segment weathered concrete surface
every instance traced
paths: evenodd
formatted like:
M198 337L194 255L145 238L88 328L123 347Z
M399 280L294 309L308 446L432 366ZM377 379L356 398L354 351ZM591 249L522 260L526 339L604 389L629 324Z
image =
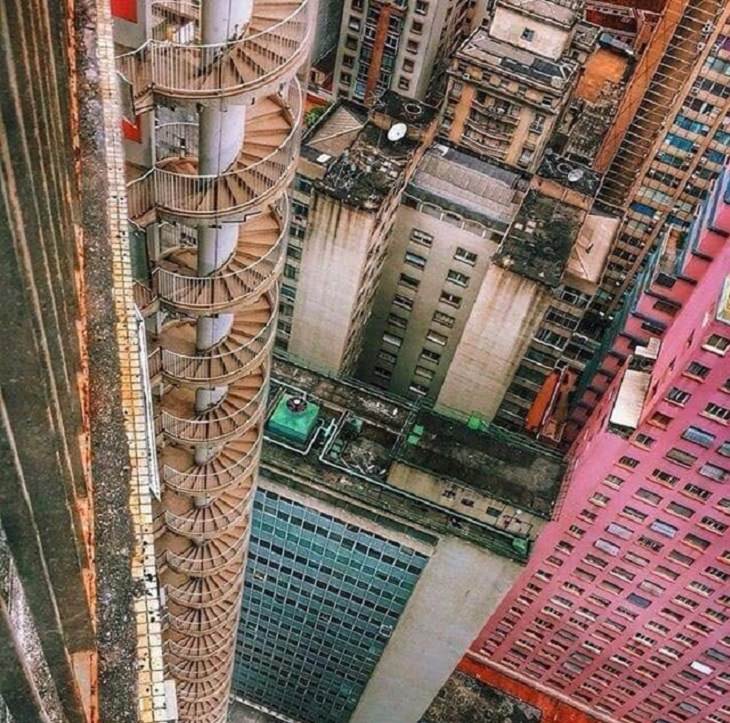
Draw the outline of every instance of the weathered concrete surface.
M119 354L116 335L116 317L112 294L113 285L112 254L107 204L108 186L106 168L107 163L96 40L96 3L90 0L77 3L77 18L81 136L81 160L86 302L89 359L92 474L94 479L95 531L96 545L99 666L99 700L101 721L123 723L137 721L136 636L132 609L134 593L131 571L132 532L129 510L130 461L121 403Z
M390 640L352 716L351 723L412 723L420 718L458 663L466 649L522 570L518 564L487 550L481 549L455 538L442 538L422 574Z

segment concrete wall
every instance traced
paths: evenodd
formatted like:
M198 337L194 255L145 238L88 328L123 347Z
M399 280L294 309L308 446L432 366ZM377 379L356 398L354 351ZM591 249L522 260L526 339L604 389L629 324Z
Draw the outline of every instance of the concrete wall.
M410 207L400 205L390 237L391 246L374 302L372 314L367 326L358 375L366 381L374 382L373 368L377 364L384 331L392 331L403 335L403 343L398 351L398 358L388 389L397 394L407 395L409 385L414 379L414 368L419 363L435 372L430 385L431 396L437 396L458 343L492 255L498 246L495 242L472 231ZM466 289L445 281L450 268L470 276L470 283ZM403 261L407 250L428 258L427 265L420 271ZM477 254L478 258L474 266L455 260L454 255L458 246ZM432 235L434 239L430 248L411 241L410 236L414 228ZM419 289L415 293L398 284L401 272L420 279ZM458 309L439 301L442 289L462 297L462 304ZM419 357L424 346L442 355L439 364L419 362ZM457 319L451 329L432 321L436 309ZM449 338L445 347L426 341L426 335L431 328ZM393 298L397 294L413 299L413 308L408 312L393 305ZM403 329L391 326L387 321L391 311L408 320L408 327ZM429 385L420 378L419 383Z
M566 29L542 22L539 18L533 18L523 14L504 7L496 7L490 27L490 34L499 39L526 50L556 60L562 55L569 41L569 34ZM525 29L533 30L534 36L531 41L521 38Z
M307 234L304 240L304 246L288 352L312 367L321 371L337 373L341 370L351 328L352 314L357 301L374 225L374 215L348 207L324 195L316 193L310 211Z
M539 325L550 299L548 288L493 264L488 270L437 400L437 409L448 413L455 410L465 415L476 414L488 421L493 418L532 337Z
M443 538L423 571L411 597L351 719L351 723L410 723L419 720L458 663L467 647L519 574L521 567L513 562L455 538Z

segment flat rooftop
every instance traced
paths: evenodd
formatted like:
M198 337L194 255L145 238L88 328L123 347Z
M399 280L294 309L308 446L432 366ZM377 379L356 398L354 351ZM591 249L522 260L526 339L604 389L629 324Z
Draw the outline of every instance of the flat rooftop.
M459 536L513 559L526 559L533 542L551 512L564 471L563 459L555 452L526 437L493 427L483 430L469 429L466 425L419 408L419 403L393 397L361 384L333 379L276 357L274 364L268 414L280 408L282 398L299 398L320 409L315 429L306 443L288 443L279 430L275 437L267 431L262 460L266 474L313 486L323 486L338 494L366 503L388 514L440 533Z
M570 27L579 19L579 15L572 6L577 3L564 2L554 2L550 0L498 0L497 5L514 9L520 12L540 17L549 22L566 27Z
M350 206L370 211L376 210L401 177L413 154L421 143L423 132L434 120L438 112L437 108L402 96L392 91L386 91L374 104L370 111L360 104L350 101L339 101L310 129L302 144L302 157L323 167L323 177L315 183L319 191ZM396 124L402 125L404 134L391 141L390 128Z
M535 82L559 92L563 89L578 69L577 62L565 56L557 62L545 57L532 53L491 36L486 28L479 28L467 38L457 52L457 57L478 65L489 67Z
M421 160L406 190L406 194L454 212L467 219L473 220L502 232L508 228L519 206L520 194L517 189L522 179L520 174L505 169L471 154L437 143L430 148Z
M534 281L553 287L558 285L583 222L584 214L581 210L556 199L544 195L530 188L506 237L493 259L499 265Z

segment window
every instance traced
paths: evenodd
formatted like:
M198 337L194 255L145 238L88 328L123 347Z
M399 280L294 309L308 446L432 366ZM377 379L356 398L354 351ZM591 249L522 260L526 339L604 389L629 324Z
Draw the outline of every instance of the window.
M567 343L568 339L549 329L545 328L540 328L535 336L535 339L547 345L555 347L559 349L563 349Z
M634 441L637 445L642 447L649 448L655 443L655 439L645 434L641 433L637 433L634 439Z
M410 235L410 240L416 243L429 247L432 245L433 240L433 236L426 232L416 228L413 228Z
M446 280L450 282L458 285L464 287L468 287L470 278L464 274L454 270L449 270L447 274Z
M461 247L457 247L454 255L454 259L470 265L474 265L476 263L478 256L474 253L467 250Z
M419 280L408 275L401 272L398 283L409 288L417 289L420 283Z
M375 376L380 377L384 379L390 379L392 375L392 371L379 366L375 366L373 371Z
M545 316L546 321L570 330L574 330L578 326L580 319L573 315L551 306L548 309Z
M679 405L683 405L687 403L691 397L690 393L680 388L676 387L672 387L668 392L666 396L667 400Z
M676 502L672 501L668 505L666 509L673 514L687 519L691 518L695 514L693 509L680 504Z
M411 383L409 386L409 391L420 396L423 396L427 394L429 390L426 386L416 383Z
M413 306L413 300L406 297L402 295L396 294L393 299L393 305L407 310L411 310Z
M611 523L606 527L606 531L611 534L625 540L629 539L634 531L622 525L615 523Z
M709 374L710 370L709 368L697 362L692 361L686 370L685 374L692 377L703 379Z
M414 375L429 380L429 381L433 379L434 373L431 369L428 369L422 366L416 366L414 371Z
M649 421L652 424L665 430L669 424L672 420L671 416L657 412L652 415Z
M678 532L678 528L664 521L660 520L655 520L650 524L650 529L668 538L674 538Z
M432 330L429 330L426 336L427 340L432 342L441 346L445 346L448 341L448 337Z
M599 538L593 543L596 548L601 550L609 555L614 557L618 555L620 551L620 547L618 545L614 544L603 538Z
M697 461L697 457L683 450L676 448L671 448L666 454L666 458L684 467L690 467Z
M627 600L629 603L641 608L646 608L651 605L651 601L644 597L634 593L628 594Z
M690 426L682 433L682 438L695 443L703 447L707 448L711 447L715 439L715 435L708 432L698 427Z
M402 344L402 339L394 334L386 333L383 336L383 342L390 344L398 349Z
M713 334L708 338L703 347L709 351L723 355L724 355L727 350L730 346L730 338L725 337L718 334Z
M679 481L679 477L673 475L662 470L658 468L655 468L652 473L651 477L656 481L663 484L670 486L674 486Z
M713 402L708 403L703 411L703 415L711 418L724 424L730 423L730 408L722 406Z
M730 471L712 463L706 463L698 470L699 474L718 482L724 483L730 480Z
M394 365L397 361L397 355L387 351L383 350L378 352L378 358L381 360Z
M522 39L528 41L526 42L531 42L534 38L535 34L534 30L528 28L524 28L522 32L521 37Z
M603 480L604 484L605 484L617 490L623 484L625 480L615 475L610 474Z
M421 354L421 359L436 363L440 362L441 354L437 353L426 348L423 348Z
M457 295L442 291L440 297L441 302L457 308L461 307L460 306L463 298Z
M645 488L639 488L635 494L636 497L640 498L644 501L654 506L658 505L662 500L663 498L659 495Z
M395 314L391 313L388 317L388 323L399 328L406 328L408 323L407 319L401 317Z
M636 468L639 464L639 460L635 458L626 455L623 456L618 459L618 465L632 469Z
M405 263L406 263L419 269L423 269L426 265L427 259L421 255L410 252L406 252L404 259Z
M399 78L398 83L398 88L404 90L408 90L410 86L410 80L407 78L403 76Z
M439 311L435 311L433 315L433 321L437 323L441 324L449 328L453 328L456 320L454 317Z

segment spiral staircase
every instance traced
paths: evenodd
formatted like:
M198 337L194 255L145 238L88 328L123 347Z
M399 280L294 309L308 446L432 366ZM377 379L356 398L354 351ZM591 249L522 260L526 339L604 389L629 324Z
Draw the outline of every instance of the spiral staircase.
M254 486L262 438L267 389L289 212L286 190L296 168L302 112L302 95L297 78L307 61L313 19L308 0L202 0L198 2L154 2L148 9L148 40L133 52L118 57L118 71L129 87L136 113L155 113L152 168L128 184L129 221L155 239L150 288L139 296L158 306L149 328L149 369L155 395L155 425L162 492L156 519L156 550L166 605L164 628L166 670L176 681L180 721L221 723L226 717Z

